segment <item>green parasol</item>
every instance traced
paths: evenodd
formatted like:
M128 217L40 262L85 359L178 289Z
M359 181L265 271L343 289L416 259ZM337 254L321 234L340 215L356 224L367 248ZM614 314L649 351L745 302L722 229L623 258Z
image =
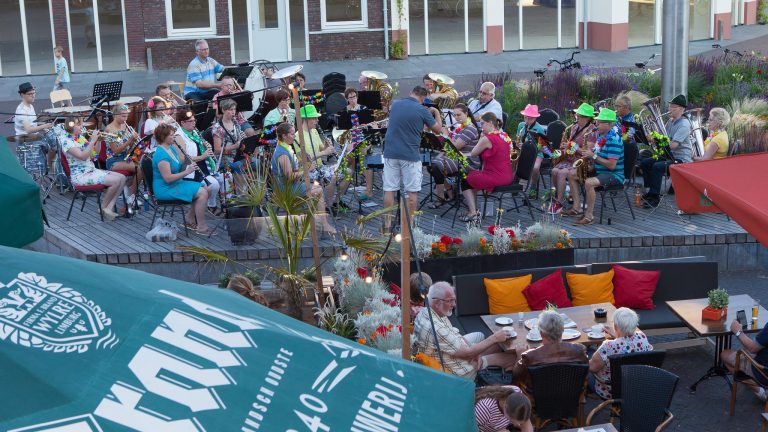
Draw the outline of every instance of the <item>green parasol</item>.
M6 396L0 406L0 429L20 432L173 431L476 431L474 412L474 383L381 353L277 313L229 291L182 282L137 271L0 246L0 372Z
M30 176L20 165L11 151L5 138L0 136L0 207L3 211L0 211L0 245L16 247L21 247L37 240L43 235L43 216L40 198L39 187Z

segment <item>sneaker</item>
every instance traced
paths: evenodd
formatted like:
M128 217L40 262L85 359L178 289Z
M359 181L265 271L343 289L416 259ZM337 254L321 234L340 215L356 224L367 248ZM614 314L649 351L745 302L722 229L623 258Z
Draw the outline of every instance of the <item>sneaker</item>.
M761 387L760 387L758 391L755 394L758 399L762 402L766 402L768 399L768 394L766 394L765 388Z
M548 212L549 214L554 215L558 214L563 211L563 207L560 203L556 202L553 202L549 207Z

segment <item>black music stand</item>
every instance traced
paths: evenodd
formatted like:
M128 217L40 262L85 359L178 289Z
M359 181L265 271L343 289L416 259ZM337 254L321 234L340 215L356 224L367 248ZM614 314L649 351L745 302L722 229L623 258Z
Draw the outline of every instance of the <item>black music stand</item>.
M342 129L348 130L353 128L352 119L352 114L357 114L358 120L359 125L361 125L373 122L373 111L370 109L364 109L366 110L354 111L343 111L337 114L337 128Z
M101 111L103 115L102 122L105 128L109 123L109 117L111 109L110 102L120 99L123 81L113 81L115 82L98 83L94 85L91 101L91 106L93 110L86 120L87 121L96 114L96 112ZM107 109L105 110L101 108L102 103L107 103ZM99 103L92 103L96 99L100 99Z
M381 94L379 91L373 91L368 90L364 91L358 91L358 103L365 106L370 109L382 109Z
M458 150L448 138L428 132L422 132L421 139L420 148L422 152L422 166L431 166L432 153L433 151L442 152L444 148L444 145L447 141L457 152ZM430 193L419 203L419 210L428 201L432 201L433 194L432 189L433 185L432 181L432 177L430 174L429 181Z
M636 143L649 144L647 136L645 135L643 127L640 124L632 122L622 120L621 125L629 128L633 128L635 132L634 135L634 140Z
M228 76L232 77L244 88L247 79L250 75L255 66L231 66L233 67L228 67L223 70L219 78L219 82L223 78Z
M243 159L247 156L252 156L257 147L265 144L261 144L260 140L260 136L255 135L243 139L235 154L234 163Z
M248 91L242 91L244 92L233 93L228 95L217 97L217 111L219 115L222 114L221 101L227 99L231 99L235 101L237 105L236 108L237 112L249 111L253 111L253 96L252 92Z

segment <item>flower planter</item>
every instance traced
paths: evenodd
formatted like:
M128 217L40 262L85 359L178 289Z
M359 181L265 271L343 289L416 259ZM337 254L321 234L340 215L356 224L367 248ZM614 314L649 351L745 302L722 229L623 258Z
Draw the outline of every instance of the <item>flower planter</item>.
M227 231L233 245L251 245L257 240L261 229L261 225L256 218L262 216L261 207L231 207L226 210L225 214Z
M430 275L433 281L447 281L452 283L454 276L466 274L484 273L491 273L512 270L532 268L569 266L574 264L574 249L569 248L565 249L559 249L513 252L501 255L485 255L438 258L430 258L420 263L422 271ZM400 263L394 263L384 267L383 280L400 284L400 275L401 267ZM416 272L415 262L411 260L410 269L411 273Z
M727 307L720 309L715 309L707 305L702 311L702 320L712 320L716 321L725 319L727 315Z

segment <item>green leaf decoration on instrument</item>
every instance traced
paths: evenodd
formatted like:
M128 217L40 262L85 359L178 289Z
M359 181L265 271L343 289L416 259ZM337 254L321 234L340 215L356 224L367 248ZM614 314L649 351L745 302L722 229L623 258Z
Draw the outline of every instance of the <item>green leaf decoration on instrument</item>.
M457 164L461 166L462 179L466 179L470 164L468 158L460 152L457 152L453 146L448 142L444 142L443 148L444 156L449 159L454 160Z
M651 149L653 153L651 157L655 160L659 160L659 158L666 156L670 145L670 140L668 136L659 133L655 131L651 131L651 137L655 142Z

